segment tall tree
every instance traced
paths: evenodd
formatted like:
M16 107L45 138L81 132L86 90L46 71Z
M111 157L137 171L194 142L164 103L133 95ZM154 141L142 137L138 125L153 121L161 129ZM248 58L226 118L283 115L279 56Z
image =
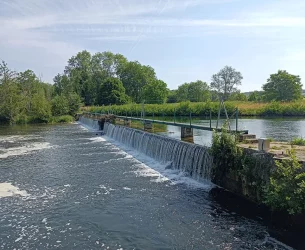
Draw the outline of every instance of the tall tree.
M297 100L302 98L302 87L301 78L297 75L293 75L284 70L280 70L275 74L271 74L269 79L268 79L266 84L263 85L264 95L264 99L267 101L273 101L271 100L280 101L290 101Z
M233 101L246 101L248 100L247 96L243 93L239 92L241 91L237 91L232 93L231 94L228 99L228 100Z
M157 80L155 72L153 68L149 66L142 65L138 62L137 61L133 62L129 62L124 66L120 72L120 78L126 90L126 94L132 98L132 101L139 103L143 101L143 94L144 86L156 80Z
M91 105L95 103L96 95L96 89L92 81L91 58L91 54L87 51L83 51L72 57L68 60L68 64L65 69L65 73L69 78L73 87L74 92L80 95L84 100L86 105Z
M237 71L233 68L229 66L225 66L225 67L218 72L218 73L213 75L212 77L212 81L210 85L211 89L215 90L219 93L218 94L223 100L227 100L230 94L233 92L237 91L237 86L240 85L243 78L241 73Z
M196 80L198 81L187 83L185 83L179 86L177 92L177 97L178 101L185 101L200 102L209 100L211 98L210 94L209 87L206 83L200 80Z
M118 104L122 104L126 103L128 99L125 93L125 89L122 83L119 79L110 77L105 80L102 83L100 87L98 99L98 103L101 105Z
M167 84L161 80L155 80L149 83L144 86L143 95L143 97L145 101L145 103L149 103L160 104L165 102L168 95L168 93Z

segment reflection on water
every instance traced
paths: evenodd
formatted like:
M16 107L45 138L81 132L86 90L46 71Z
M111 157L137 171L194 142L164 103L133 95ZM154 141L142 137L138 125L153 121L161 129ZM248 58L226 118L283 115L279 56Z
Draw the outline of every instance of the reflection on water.
M250 134L255 134L259 138L271 138L277 141L290 141L296 137L305 137L305 118L272 118L268 119L262 118L244 118L238 120L238 129L243 130L248 130ZM211 140L212 136L212 132L194 129L194 142L203 145L210 145ZM160 131L157 133L165 134L171 137L175 138L180 139L180 127L173 126L169 125L162 125L167 127L165 131ZM209 127L209 120L203 120L199 118L192 118L192 124L197 124L204 125ZM181 122L189 124L189 118L185 117L177 117L176 120L177 122ZM231 129L234 130L236 129L236 122L233 118L230 122ZM165 117L164 120L173 121L173 117ZM212 127L216 127L216 120L212 120ZM219 121L219 127L221 127L224 122L224 120ZM155 118L162 121L163 117Z

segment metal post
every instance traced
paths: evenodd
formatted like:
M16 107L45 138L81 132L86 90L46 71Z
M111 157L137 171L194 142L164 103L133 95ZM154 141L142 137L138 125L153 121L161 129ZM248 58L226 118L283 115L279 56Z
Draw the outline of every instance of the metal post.
M153 113L153 123L154 121L154 111Z
M176 109L174 109L174 125L176 122Z
M222 101L220 100L218 112L218 116L216 125L216 129L218 129L218 121L219 123L221 109Z
M144 102L143 100L142 107L142 117L144 123L145 115L145 110L144 106Z
M237 106L236 111L236 132L238 132L238 119L239 111Z
M210 129L212 129L212 109L210 109Z
M189 115L190 123L190 127L192 123L191 122L192 117L191 116L191 111L190 113L190 117Z
M164 112L162 113L163 119L163 123L165 123L164 116Z

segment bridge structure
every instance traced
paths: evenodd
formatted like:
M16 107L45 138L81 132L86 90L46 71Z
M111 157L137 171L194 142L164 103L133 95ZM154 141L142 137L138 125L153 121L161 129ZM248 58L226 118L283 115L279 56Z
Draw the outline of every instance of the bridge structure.
M162 124L167 125L176 126L181 128L181 138L193 138L193 129L208 131L214 131L221 132L222 128L212 126L212 120L211 115L209 120L206 121L206 124L197 124L192 123L192 119L190 114L188 123L175 122L177 121L174 117L173 121L160 120L155 118L151 119L146 118L142 115L139 117L116 115L110 114L96 113L84 112L84 114L89 115L91 119L99 120L104 117L110 115L114 117L115 119L119 119L123 121L125 126L131 126L131 121L138 121L143 123L143 128L147 131L151 131L153 127L153 124ZM248 130L239 130L237 126L239 121L236 119L236 127L234 130L228 129L227 131L231 133L238 134L248 135Z

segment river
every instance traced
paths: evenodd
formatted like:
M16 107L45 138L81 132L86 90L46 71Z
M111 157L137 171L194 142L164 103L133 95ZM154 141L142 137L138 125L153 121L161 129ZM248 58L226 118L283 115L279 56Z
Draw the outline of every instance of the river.
M212 249L292 249L281 242L281 237L277 237L261 218L244 216L226 208L216 201L209 192L213 185L208 181L197 182L178 170L166 169L164 165L107 137L98 136L78 124L63 125L17 126L12 127L0 126L0 249ZM287 242L302 250L302 242Z
M305 138L305 118L286 117L281 118L240 118L238 121L238 128L241 130L248 130L250 134L255 134L259 138L271 138L276 141L280 141L289 142L294 138ZM194 129L194 142L201 145L210 145L212 137L212 132L205 131ZM158 133L178 139L180 138L180 127L172 126L168 125L162 125L164 130ZM207 117L203 118L193 117L192 120L192 124L198 124L209 127L210 126L210 122ZM189 124L189 118L183 117L177 117L176 120L177 122L181 122ZM235 119L230 119L230 125L232 130L236 130L236 123ZM153 119L173 121L173 117L156 117ZM216 127L217 120L213 119L212 122L212 127ZM219 127L221 127L225 120L221 119L219 122ZM152 117L147 117L150 119Z

